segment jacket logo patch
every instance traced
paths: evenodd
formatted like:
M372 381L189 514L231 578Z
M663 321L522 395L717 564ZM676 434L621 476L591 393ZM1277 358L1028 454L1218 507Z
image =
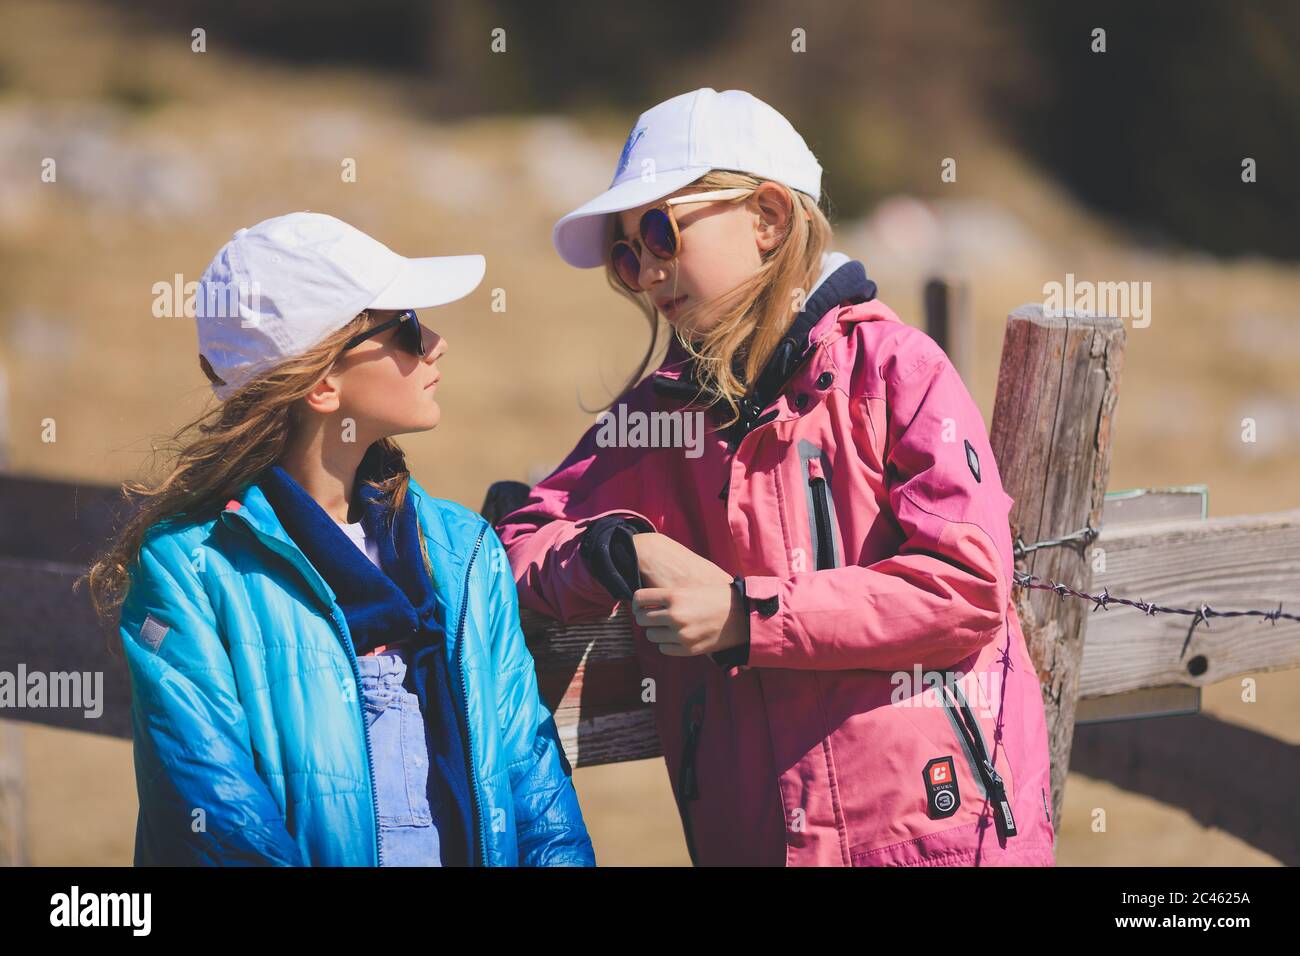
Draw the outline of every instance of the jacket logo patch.
M960 798L955 771L954 757L946 756L932 759L926 764L923 774L926 790L929 818L938 819L952 816L960 806Z
M968 465L977 483L981 481L979 460L977 455L969 440L964 440L965 449Z
M170 628L148 613L140 629L140 637L143 642L156 652Z

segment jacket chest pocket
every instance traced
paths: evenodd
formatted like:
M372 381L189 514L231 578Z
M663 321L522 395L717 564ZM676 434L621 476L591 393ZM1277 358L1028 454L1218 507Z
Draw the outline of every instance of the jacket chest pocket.
M812 569L821 570L840 566L836 516L832 488L832 471L828 457L823 450L805 439L799 442L798 449L803 488L805 492L807 522L811 547L810 555L814 562ZM796 572L810 569L806 565L794 568Z

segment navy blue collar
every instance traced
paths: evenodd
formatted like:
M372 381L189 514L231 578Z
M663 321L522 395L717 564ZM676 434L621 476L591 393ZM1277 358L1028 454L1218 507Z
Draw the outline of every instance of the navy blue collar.
M281 465L271 465L257 480L283 527L334 591L345 616L358 654L381 644L416 636L421 630L442 631L436 619L437 600L434 588L424 567L415 508L409 494L390 524L382 493L362 480L377 473L377 446L372 446L357 473L355 490L364 530L377 543L382 569L376 567L336 523Z
M734 449L749 431L776 415L761 416L762 411L777 398L787 383L812 353L809 337L811 331L826 313L842 303L861 303L876 298L877 284L867 277L864 266L859 260L851 260L832 272L814 291L790 325L740 404L740 419L723 433ZM689 401L700 391L694 363L688 363L679 379L663 376L653 377L652 386L656 392ZM673 346L681 357L689 358L674 339ZM720 408L724 403L714 402L713 408Z

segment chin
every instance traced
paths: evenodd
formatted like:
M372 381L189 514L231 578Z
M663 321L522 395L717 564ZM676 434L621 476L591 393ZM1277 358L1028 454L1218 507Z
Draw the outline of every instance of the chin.
M395 434L412 434L432 430L440 423L441 415L440 409L435 405L433 409L419 416L406 421L395 427L391 433Z
M687 311L667 320L674 329L683 335L690 337L698 337L709 329L713 323L709 322L709 317L697 311Z
M681 335L693 341L698 341L704 331L695 324L688 322L679 322L673 325L674 329Z

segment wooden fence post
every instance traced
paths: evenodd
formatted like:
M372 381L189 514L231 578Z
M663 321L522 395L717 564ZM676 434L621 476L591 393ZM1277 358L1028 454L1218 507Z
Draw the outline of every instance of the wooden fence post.
M22 730L15 724L7 721L0 721L0 867L28 866L26 841L24 758L22 746L23 742Z
M970 375L974 364L974 334L968 285L964 281L936 277L927 281L923 289L925 324L925 331L944 350L957 372L965 379Z
M1102 317L1047 317L1041 305L1026 305L1011 313L1006 326L990 438L1006 492L1016 501L1010 515L1012 538L1032 544L1100 525L1109 472L1114 413L1122 368L1125 331L1122 320ZM1029 651L1042 685L1052 767L1053 820L1058 829L1071 745L1089 605L1081 600L1065 600L1051 591L1015 587L1014 597ZM1081 540L1065 546L1047 547L1028 553L1016 566L1045 582L1058 581L1089 592L1093 573Z
M4 366L0 363L0 472L9 468L11 453L10 410L9 388L8 377Z

